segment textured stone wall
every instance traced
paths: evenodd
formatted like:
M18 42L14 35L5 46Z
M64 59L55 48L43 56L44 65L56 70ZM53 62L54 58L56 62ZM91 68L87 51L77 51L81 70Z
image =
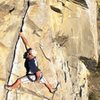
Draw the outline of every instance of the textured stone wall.
M88 100L88 83L87 76L89 72L87 68L94 68L98 58L97 51L97 38L96 15L96 1L94 0L37 0L18 0L20 1L12 0L1 0L0 3L0 52L1 50L0 57L0 83L1 93L0 100L57 100ZM57 81L60 81L60 86L59 84L58 90L54 95L50 93L44 85L39 83L27 83L22 84L21 88L12 91L8 91L4 89L4 84L12 84L19 77L25 75L24 61L23 57L23 53L26 51L21 39L17 37L21 28L24 34L33 48L38 52L37 57L39 62L39 66L47 80L55 87Z

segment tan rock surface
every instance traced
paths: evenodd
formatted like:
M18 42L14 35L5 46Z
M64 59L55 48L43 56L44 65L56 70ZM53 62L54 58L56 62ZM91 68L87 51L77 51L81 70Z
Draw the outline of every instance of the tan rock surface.
M7 100L48 100L44 97L46 97L50 100L88 100L88 83L87 76L89 73L87 67L91 68L93 64L97 64L94 62L98 60L97 50L97 38L96 15L96 4L95 0L90 1L88 0L82 0L82 2L78 2L81 0L29 0L31 1L25 0L21 0L17 1L13 0L1 0L0 3L0 49L1 53L0 58L0 83L1 93L0 100L6 99ZM18 34L20 30L22 27L23 32L33 48L38 52L37 57L39 62L39 66L47 80L54 86L56 85L57 81L61 82L57 92L53 95L49 93L49 92L43 84L36 83L32 83L22 84L22 87L20 89L13 91L8 91L3 88L4 84L12 84L18 77L15 75L21 76L25 75L25 70L24 66L23 53L25 52L25 48L23 44L21 39L18 38ZM42 95L44 96L40 96L36 95L36 93ZM87 64L90 63L90 66ZM11 72L12 74L8 73Z

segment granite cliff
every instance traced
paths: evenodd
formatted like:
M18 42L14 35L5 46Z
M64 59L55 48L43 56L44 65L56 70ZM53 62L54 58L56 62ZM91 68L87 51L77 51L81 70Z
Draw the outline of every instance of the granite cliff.
M1 92L0 100L88 100L89 95L88 86L88 75L90 75L90 70L94 70L97 64L98 60L98 45L97 22L97 9L96 5L97 5L95 0L38 0L18 0L20 1L12 0L0 0L0 86ZM38 52L37 57L39 62L39 66L47 80L54 86L60 80L60 85L54 95L47 90L43 84L37 83L31 83L23 84L19 89L11 91L4 89L4 84L11 84L19 77L25 75L24 61L23 56L25 49L24 45L22 41L18 36L19 31L23 29L23 32L33 48Z

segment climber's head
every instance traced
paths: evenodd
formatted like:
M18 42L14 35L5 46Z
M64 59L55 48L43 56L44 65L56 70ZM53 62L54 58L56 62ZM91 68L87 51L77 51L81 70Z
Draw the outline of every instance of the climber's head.
M37 53L36 51L31 48L27 49L27 50L24 54L24 58L29 58L30 59L34 57L36 57Z

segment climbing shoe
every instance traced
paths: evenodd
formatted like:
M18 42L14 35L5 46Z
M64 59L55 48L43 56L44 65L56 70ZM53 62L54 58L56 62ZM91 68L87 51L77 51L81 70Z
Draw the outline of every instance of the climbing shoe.
M50 90L50 93L54 93L53 94L57 91L58 87L60 84L60 82L58 81L55 88L52 88L52 90Z
M11 86L5 85L4 84L4 88L10 91L12 90Z
M52 88L54 89L50 90L50 93L55 93L57 90L57 88Z

